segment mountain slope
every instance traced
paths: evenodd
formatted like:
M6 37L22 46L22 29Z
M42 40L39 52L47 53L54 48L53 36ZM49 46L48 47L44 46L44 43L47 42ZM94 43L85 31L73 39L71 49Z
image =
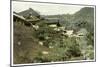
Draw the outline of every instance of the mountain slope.
M94 20L94 8L88 7L84 7L86 8L83 8L79 11L74 14L74 18L75 16L74 20L78 20L77 19L81 20L85 20L89 22L93 22Z
M85 28L89 31L93 31L94 27L94 8L90 7L87 7L83 8L79 11L74 14L73 16L74 16L73 20L72 20L76 27L81 28Z

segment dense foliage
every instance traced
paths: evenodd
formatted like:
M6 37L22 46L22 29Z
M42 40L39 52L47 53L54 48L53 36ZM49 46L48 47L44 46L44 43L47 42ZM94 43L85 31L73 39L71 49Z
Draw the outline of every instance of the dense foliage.
M56 18L59 17L59 19L64 19L60 21L62 26L63 26L67 29L65 30L74 30L74 35L78 35L78 34L83 33L83 35L79 35L79 38L74 36L70 37L68 35L64 36L62 33L64 32L62 31L55 31L54 28L50 27L46 24L44 23L48 22L46 20L42 20L37 23L36 25L40 26L38 30L33 29L32 27L28 27L24 25L22 25L18 23L14 23L14 63L36 63L47 62L62 61L79 60L94 59L94 25L94 13L93 8L88 8L86 7L77 12L73 15L67 14L68 15L63 15L45 16L46 17L52 17Z

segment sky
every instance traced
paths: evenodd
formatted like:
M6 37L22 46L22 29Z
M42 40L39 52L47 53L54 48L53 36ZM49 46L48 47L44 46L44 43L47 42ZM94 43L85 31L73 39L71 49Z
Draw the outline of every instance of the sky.
M42 15L51 15L64 14L73 14L78 11L85 6L74 5L70 5L58 4L42 3L38 3L34 2L36 3L32 2L23 2L13 1L12 4L13 8L12 6L13 10L13 11L18 12L20 12L26 10L30 8L35 9L33 10L37 11Z

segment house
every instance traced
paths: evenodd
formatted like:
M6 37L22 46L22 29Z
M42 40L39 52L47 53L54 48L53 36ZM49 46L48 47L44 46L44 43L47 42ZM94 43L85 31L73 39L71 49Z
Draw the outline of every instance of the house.
M14 12L13 13L13 21L18 23L19 24L26 25L27 26L31 26L31 23L26 20L26 18L24 18L24 17L19 15L18 13Z
M32 16L34 16L38 18L40 17L39 13L31 8L28 9L18 13L20 15L26 18L31 15Z
M26 19L26 21L33 24L34 26L39 20L40 22L40 17L39 13L34 10L31 8L28 9L23 11L18 14L22 16Z
M15 20L19 21L17 20L21 21L22 22L27 26L35 25L39 20L40 22L40 17L39 13L34 10L31 8L28 9L18 13L14 12L13 11L14 21L17 21Z
M46 24L50 26L48 27L57 27L61 26L61 25L58 18L45 18L46 22L47 20Z

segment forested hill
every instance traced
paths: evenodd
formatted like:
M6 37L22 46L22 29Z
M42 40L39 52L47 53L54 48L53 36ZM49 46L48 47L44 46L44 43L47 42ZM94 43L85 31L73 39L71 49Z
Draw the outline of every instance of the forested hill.
M83 8L79 11L74 14L74 18L75 17L74 19L78 19L90 21L92 21L94 16L94 8L88 7L84 7L86 8Z
M92 30L93 32L94 24L94 8L88 7L84 7L86 8L83 8L79 11L74 14L73 16L74 16L73 20L75 24L78 24L76 25L80 28L83 27L89 30L90 32Z
M94 14L94 8L90 7L87 7L83 8L74 14L74 15L76 18L74 19L78 18L77 19L81 17L88 18L86 17L90 17L93 18Z

